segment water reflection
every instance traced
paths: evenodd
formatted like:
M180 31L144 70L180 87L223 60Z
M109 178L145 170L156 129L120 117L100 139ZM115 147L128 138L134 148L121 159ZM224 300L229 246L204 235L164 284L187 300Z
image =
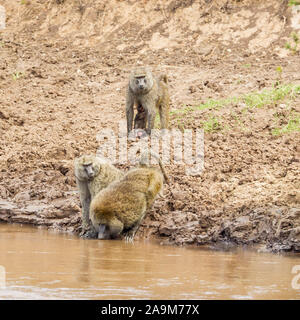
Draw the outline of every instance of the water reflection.
M189 249L164 246L142 241L129 244L122 241L111 241L83 240L71 235L57 233L27 226L0 224L0 264L6 268L6 288L0 288L0 298L19 299L128 299L136 298L141 299L300 299L300 292L291 288L292 277L291 270L293 266L300 263L300 255L287 256L270 254L257 253L241 249L229 252L213 251L196 248Z

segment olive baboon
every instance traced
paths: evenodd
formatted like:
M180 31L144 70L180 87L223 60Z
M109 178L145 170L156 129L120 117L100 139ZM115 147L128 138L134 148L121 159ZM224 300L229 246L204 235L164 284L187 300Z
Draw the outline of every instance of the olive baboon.
M82 157L76 158L74 162L76 182L79 189L81 205L82 205L82 235L87 237L91 237L96 236L95 232L89 218L90 205L91 201L102 189L107 187L110 183L123 177L124 173L119 170L109 163L103 159L101 159L93 155L83 155Z
M128 135L132 129L132 125L134 110L134 104L138 107L142 106L145 110L147 115L147 126L146 131L149 135L154 126L155 117L158 109L160 117L161 129L168 129L169 119L169 97L167 76L163 75L158 78L154 78L151 71L145 67L137 67L131 72L126 96L126 106L127 128Z
M98 239L106 239L115 238L122 233L125 235L126 240L132 241L139 226L147 211L151 206L158 194L162 189L164 178L168 183L168 178L166 175L165 170L159 158L160 169L153 167L148 167L147 161L145 161L146 157L142 155L140 163L141 167L130 170L123 178L118 181L114 182L97 194L91 203L90 210L90 217L94 227L98 232ZM150 153L157 158L156 154Z

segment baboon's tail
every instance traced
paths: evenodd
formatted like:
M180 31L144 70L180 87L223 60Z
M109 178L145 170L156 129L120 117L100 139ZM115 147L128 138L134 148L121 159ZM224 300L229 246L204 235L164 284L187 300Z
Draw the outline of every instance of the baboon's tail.
M151 153L151 156L155 158L159 163L160 168L163 174L165 180L168 185L169 183L169 179L167 175L163 164L161 160L159 155L153 151L151 149L150 151L146 151L142 153L141 157L139 162L140 166L148 166L149 164L149 156Z

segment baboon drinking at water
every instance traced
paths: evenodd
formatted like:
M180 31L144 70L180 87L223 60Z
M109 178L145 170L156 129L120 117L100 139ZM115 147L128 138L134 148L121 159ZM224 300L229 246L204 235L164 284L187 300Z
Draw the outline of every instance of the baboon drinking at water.
M159 78L154 78L151 71L145 67L137 67L131 72L126 96L126 106L127 128L128 135L132 129L132 125L134 110L134 105L144 108L147 115L147 126L146 130L149 135L154 126L154 123L157 111L159 111L161 127L161 129L167 129L169 121L169 97L167 76L163 75Z
M168 182L164 167L159 158L155 153L150 153L159 161L160 169L153 167L148 167L147 161L145 161L147 155L142 156L140 162L140 167L130 170L123 178L118 181L114 182L97 194L91 203L90 210L90 217L94 227L98 232L98 239L106 239L115 238L123 233L126 239L132 241L139 226L147 211L151 206L158 194L162 189L164 179Z
M82 235L87 237L91 237L96 236L95 230L91 224L89 217L90 205L91 201L102 189L107 187L110 183L123 177L124 173L119 170L109 163L104 160L97 157L93 155L84 155L80 157L75 159L75 174L77 185L79 189L81 205L82 205Z

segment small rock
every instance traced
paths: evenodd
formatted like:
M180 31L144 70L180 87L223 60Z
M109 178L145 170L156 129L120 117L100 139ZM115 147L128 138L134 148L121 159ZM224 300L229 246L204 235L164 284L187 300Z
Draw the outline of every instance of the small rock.
M177 227L174 225L164 225L160 227L158 231L159 231L160 235L164 235L169 236L175 231L176 231Z
M14 200L14 201L19 202L29 201L31 199L30 195L30 191L22 191L24 192L20 192L15 195Z
M196 91L196 87L194 86L190 86L189 89L190 93L195 93Z

